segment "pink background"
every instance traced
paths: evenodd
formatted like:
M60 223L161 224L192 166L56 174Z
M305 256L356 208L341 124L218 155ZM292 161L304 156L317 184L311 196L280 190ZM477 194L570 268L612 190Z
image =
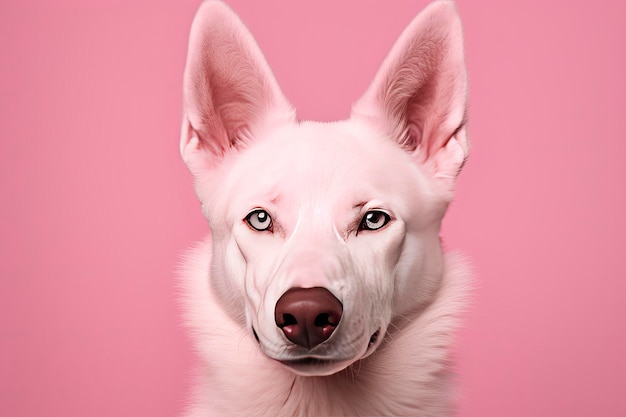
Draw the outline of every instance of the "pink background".
M181 250L208 231L178 152L182 76L187 34L198 1L13 0L0 3L0 415L9 417L46 416L174 416L185 407L194 357L180 323L174 274ZM471 158L460 179L458 196L447 217L443 233L448 247L461 249L473 258L479 277L472 311L461 333L457 349L463 386L460 417L508 416L626 416L626 147L624 100L626 93L626 7L624 2L540 1L462 0L457 3L464 22L471 87L470 130L473 146ZM329 1L302 2L233 0L231 4L257 37L287 97L299 108L300 118L330 120L347 116L350 104L362 93L397 35L427 1Z

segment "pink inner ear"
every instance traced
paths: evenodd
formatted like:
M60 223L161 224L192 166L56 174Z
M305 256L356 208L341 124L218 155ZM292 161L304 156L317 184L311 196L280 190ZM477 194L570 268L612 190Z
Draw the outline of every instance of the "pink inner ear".
M209 158L221 157L231 149L239 147L251 136L250 131L266 118L289 121L294 119L293 110L282 94L258 46L247 29L230 8L220 1L205 1L200 7L192 25L184 78L184 93L185 116L181 141L181 153L195 149L204 151ZM199 139L193 147L188 146L193 137ZM185 161L193 159L183 154Z
M417 159L426 160L443 148L449 140L465 123L467 80L463 54L461 22L452 2L441 1L433 3L415 18L402 34L383 63L374 80L364 95L354 106L353 117L365 119L382 128L405 149L415 154Z
M421 146L422 138L422 127L418 126L414 123L409 122L406 129L404 134L400 134L398 141L402 148L410 152L413 152Z

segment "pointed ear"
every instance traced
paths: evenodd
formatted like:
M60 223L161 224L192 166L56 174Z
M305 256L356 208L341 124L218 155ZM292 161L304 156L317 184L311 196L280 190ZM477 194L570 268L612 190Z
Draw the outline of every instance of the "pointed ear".
M282 94L274 77L258 46L250 33L233 11L221 1L205 1L200 7L192 24L186 66L184 74L184 115L180 147L181 155L192 173L213 167L228 151L240 148L252 139L254 127L268 120L275 122L291 121L295 118L293 110Z
M397 41L366 92L353 108L352 117L366 120L394 139L405 149L412 154L417 162L422 163L434 177L454 179L461 168L468 153L468 144L465 127L467 84L467 78L463 53L463 42L461 22L452 1L436 1L423 10L408 26Z

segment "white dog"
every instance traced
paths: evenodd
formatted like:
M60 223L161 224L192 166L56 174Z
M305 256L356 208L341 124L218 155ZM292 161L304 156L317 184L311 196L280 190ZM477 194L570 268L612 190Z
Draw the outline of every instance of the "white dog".
M357 101L348 120L331 123L301 122L281 92L253 37L234 13L220 1L207 1L201 6L192 25L184 81L184 116L180 151L193 177L196 191L213 234L188 254L183 271L187 317L203 364L189 416L394 415L444 416L453 413L448 350L468 284L468 272L457 256L443 253L439 235L441 221L454 193L455 180L469 152L466 131L466 81L461 24L452 2L436 1L418 15L399 38L366 93Z

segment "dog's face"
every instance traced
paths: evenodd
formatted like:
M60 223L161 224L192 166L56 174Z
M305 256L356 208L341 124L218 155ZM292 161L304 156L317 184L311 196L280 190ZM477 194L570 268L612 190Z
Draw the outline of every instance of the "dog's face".
M239 298L239 309L246 312L246 321L256 332L263 350L269 357L287 362L300 373L332 373L371 352L380 342L392 317L426 300L434 287L440 259L438 228L444 205L430 198L428 184L405 151L392 142L353 122L334 123L290 125L260 133L257 144L233 156L234 160L215 173L222 185L213 187L205 208L213 233L216 269L212 277L228 287L222 297ZM276 324L275 312L278 299L291 288L315 288L327 288L342 305L341 319L329 340L311 348L290 342Z
M249 32L229 9L219 2L207 2L200 8L192 29L185 79L185 108L181 152L194 177L196 189L212 231L213 249L211 283L224 307L258 342L265 355L279 361L300 375L329 375L372 353L380 345L392 320L422 308L437 290L442 268L442 254L438 236L440 223L453 193L454 180L468 153L464 125L466 83L461 44L460 24L453 7L445 1L429 7L404 32L364 97L355 105L351 119L333 123L297 122Z

